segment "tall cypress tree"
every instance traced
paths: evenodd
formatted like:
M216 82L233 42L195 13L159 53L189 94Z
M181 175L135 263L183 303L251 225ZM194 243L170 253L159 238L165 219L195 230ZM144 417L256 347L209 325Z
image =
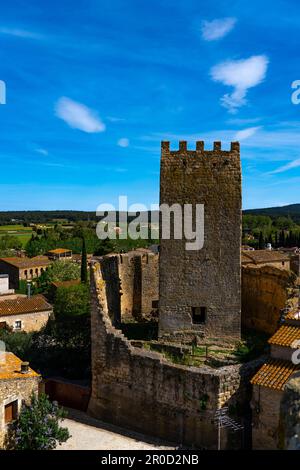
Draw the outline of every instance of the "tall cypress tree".
M275 239L274 244L275 248L278 248L278 233L276 230L275 235Z
M287 236L284 230L282 231L283 241L283 246L286 247L287 245Z
M265 244L263 235L262 230L259 235L259 249L263 249L265 248Z
M87 256L85 240L84 236L83 236L82 240L82 244L81 263L81 281L82 283L86 283L88 279L87 266Z

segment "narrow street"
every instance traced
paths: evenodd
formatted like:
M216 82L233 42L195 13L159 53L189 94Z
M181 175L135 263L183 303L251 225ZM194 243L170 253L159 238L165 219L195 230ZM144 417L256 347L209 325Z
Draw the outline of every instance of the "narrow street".
M70 416L62 422L62 426L68 428L72 437L65 443L57 447L57 450L132 450L175 449L175 448L152 438L141 434L122 429L112 425L99 421L88 416L85 413L73 410L68 410Z

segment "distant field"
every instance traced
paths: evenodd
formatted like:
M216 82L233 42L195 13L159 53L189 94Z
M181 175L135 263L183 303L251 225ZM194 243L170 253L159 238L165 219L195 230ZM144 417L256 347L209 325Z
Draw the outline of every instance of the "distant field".
M9 230L16 231L21 231L19 230L26 231L32 231L31 227L25 227L22 225L0 225L0 231L11 231Z
M2 225L4 226L0 226L0 237L4 236L5 235L9 235L17 237L21 242L23 247L25 247L25 246L30 239L32 235L32 228L30 227L25 227L22 225Z

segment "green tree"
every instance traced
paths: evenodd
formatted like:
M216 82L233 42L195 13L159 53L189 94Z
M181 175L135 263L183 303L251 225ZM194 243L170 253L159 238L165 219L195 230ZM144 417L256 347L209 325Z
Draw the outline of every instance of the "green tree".
M278 217L274 222L274 224L278 229L283 230L289 230L294 227L295 224L294 224L293 220L289 217Z
M32 332L28 333L23 331L19 331L13 332L12 329L6 328L0 330L0 340L4 342L6 346L6 350L12 352L23 360L27 357L29 349L30 349L32 340L33 334Z
M259 235L259 249L264 249L265 247L265 243L263 235L263 234L262 230Z
M69 287L61 287L57 289L55 297L54 306L54 310L55 318L59 319L68 317L72 317L84 315L89 315L90 311L90 302L89 289L86 283L73 286Z
M81 282L83 283L87 283L88 278L87 265L87 255L86 248L85 239L83 236L82 240L82 244L81 263Z
M279 237L279 246L281 247L285 247L286 245L286 239L284 230L281 230Z
M275 238L274 243L275 248L278 248L279 243L278 242L278 233L276 230L275 234Z
M3 251L13 249L20 249L22 248L22 244L20 240L15 236L13 236L5 234L6 235L1 236L0 239L0 251Z
M18 450L51 450L56 449L57 445L67 441L71 437L67 428L61 427L60 423L67 415L64 409L58 406L56 402L50 402L47 396L43 394L38 397L33 394L29 405L23 405L20 415L14 427L9 439L10 448Z
M62 281L66 281L80 279L80 266L72 261L56 261L51 264L48 270L44 271L41 275L36 281L36 292L47 292L49 287L52 282Z

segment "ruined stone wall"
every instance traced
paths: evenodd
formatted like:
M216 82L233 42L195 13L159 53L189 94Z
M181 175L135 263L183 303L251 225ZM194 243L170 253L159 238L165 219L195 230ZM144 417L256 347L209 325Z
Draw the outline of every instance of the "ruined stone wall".
M204 150L204 142L197 142L195 151L187 150L187 142L179 142L179 151L170 151L168 142L162 142L160 189L160 204L192 204L194 208L196 204L204 204L204 247L200 250L185 250L186 240L175 239L171 231L171 240L161 239L160 246L160 271L159 330L161 336L183 331L206 336L240 337L241 288L240 265L241 222L241 177L239 143L232 143L230 151L222 151L220 142L215 142L213 151ZM200 324L192 323L192 307L204 307L206 311L206 320Z
M217 369L205 367L199 368L182 366L167 361L161 354L134 347L119 330L113 327L107 311L106 285L108 281L104 281L99 266L94 265L91 278L92 311L91 315L92 349L92 391L88 411L92 415L104 421L170 441L212 449L217 447L217 429L213 421L216 409L226 404L235 404L239 401L245 401L244 389L241 385L241 377L244 366L230 366ZM225 434L222 439L224 446L229 445Z
M298 306L298 298L297 279L294 273L271 266L264 266L260 267L252 266L244 266L242 269L242 326L248 328L255 329L270 334L274 334L278 326L281 311L286 307Z
M300 277L300 256L299 254L295 254L291 256L290 263L290 267L293 272L298 276L296 277Z
M281 436L280 442L281 448L288 450L300 450L300 374L299 372L286 384L281 403L280 413L281 417Z
M283 395L283 391L278 391L270 388L254 385L251 404L252 406L252 414L253 432L252 434L253 450L275 450L279 448L280 436L280 403Z
M102 276L106 281L106 291L109 314L112 319L139 319L150 316L153 310L153 302L158 300L158 255L150 253L144 253L131 252L124 254L103 256L100 261Z
M35 377L27 378L23 378L2 380L0 380L0 450L3 446L5 437L7 431L7 427L5 424L5 405L6 405L18 399L18 412L21 408L22 402L29 403L32 393L37 394L39 387L40 377Z

